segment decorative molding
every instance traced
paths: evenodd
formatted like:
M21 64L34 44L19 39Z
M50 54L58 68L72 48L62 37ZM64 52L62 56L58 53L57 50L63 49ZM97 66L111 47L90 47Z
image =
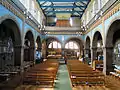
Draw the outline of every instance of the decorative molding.
M17 25L18 26L19 26L15 17L10 15L11 14L6 14L8 15L1 16L0 19L0 25L4 20L9 19L13 20Z

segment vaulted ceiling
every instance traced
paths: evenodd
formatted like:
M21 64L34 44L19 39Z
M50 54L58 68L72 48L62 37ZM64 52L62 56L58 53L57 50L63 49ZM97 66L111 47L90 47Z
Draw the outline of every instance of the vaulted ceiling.
M91 0L37 0L38 3L43 11L43 13L47 16L55 16L60 13L61 14L70 14L70 16L81 17L83 14L87 6L90 1Z

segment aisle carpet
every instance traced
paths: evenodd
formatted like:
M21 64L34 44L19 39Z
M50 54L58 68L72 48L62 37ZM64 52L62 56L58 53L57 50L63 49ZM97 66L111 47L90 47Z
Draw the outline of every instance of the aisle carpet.
M67 67L66 65L60 65L58 71L58 78L57 76L58 80L56 80L56 82L54 90L72 90L71 82L69 76L68 72Z

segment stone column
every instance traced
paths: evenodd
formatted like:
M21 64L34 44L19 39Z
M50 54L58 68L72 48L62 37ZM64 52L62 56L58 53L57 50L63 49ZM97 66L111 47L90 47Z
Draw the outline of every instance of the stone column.
M46 47L47 49L46 45L46 41L45 40L42 44L42 56L45 60L47 58L46 53Z
M84 50L84 54L85 60L88 64L89 61L89 57L90 49L89 48L85 48Z
M87 53L88 55L90 52L89 53L90 49L89 48L85 48L84 51L85 58Z
M22 73L24 71L23 67L23 63L24 53L24 46L18 45L14 47L14 57L15 63L14 61L15 66L20 66L20 69Z
M23 58L23 53L24 49L23 46L19 45L16 45L14 48L14 57L15 63L14 61L15 66L20 66L21 64L21 58Z
M29 50L29 56L30 54L29 60L35 62L35 47L30 47Z
M23 21L22 24L21 37L21 56L20 54L21 59L20 64L21 62L20 66L20 70L22 74L24 71L24 64L23 66L24 62L24 32L25 26L26 16L25 16L22 21Z
M103 50L103 58L104 56L103 65L103 72L105 75L109 74L110 71L113 71L113 65L112 67L113 60L113 56L112 58L113 54L113 47L104 47Z
M21 49L21 72L24 72L24 66L23 68L24 58L24 46L22 46Z

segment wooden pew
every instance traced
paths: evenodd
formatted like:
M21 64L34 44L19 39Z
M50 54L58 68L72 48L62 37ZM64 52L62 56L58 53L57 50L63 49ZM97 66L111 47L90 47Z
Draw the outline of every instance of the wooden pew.
M56 78L56 76L59 65L58 61L54 61L50 60L51 61L46 61L40 64L38 64L33 67L29 70L28 71L25 75L23 80L23 84L30 84L39 85L37 84L42 85L49 87L47 86L49 86L53 87L54 85L54 81Z
M81 84L84 85L89 85L87 84L92 85L104 85L105 79L104 78L92 77L78 77L76 78L72 78L72 82L74 86L74 84L77 85Z
M75 60L68 60L67 63L69 65L67 65L69 73L69 75L71 79L72 84L73 86L76 85L82 85L80 84L89 85L87 84L96 85L104 85L105 82L105 78L104 73L103 75L100 71L96 71L92 69L92 68L87 65L83 63L78 60L73 61Z

